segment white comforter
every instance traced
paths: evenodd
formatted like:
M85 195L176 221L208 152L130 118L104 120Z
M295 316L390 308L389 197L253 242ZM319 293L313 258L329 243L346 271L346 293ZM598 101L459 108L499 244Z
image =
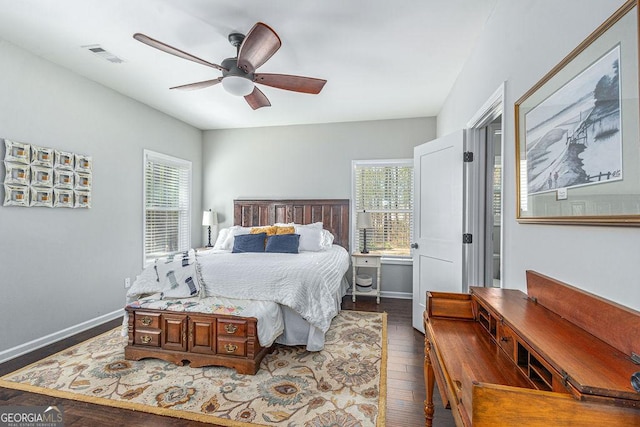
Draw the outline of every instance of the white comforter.
M234 253L218 251L210 251L198 254L197 261L202 282L206 290L206 294L238 299L248 299L273 301L291 308L312 325L326 332L340 307L336 303L336 296L339 292L341 281L349 266L349 256L345 249L334 244L331 249L318 252L302 252L298 254L260 253Z

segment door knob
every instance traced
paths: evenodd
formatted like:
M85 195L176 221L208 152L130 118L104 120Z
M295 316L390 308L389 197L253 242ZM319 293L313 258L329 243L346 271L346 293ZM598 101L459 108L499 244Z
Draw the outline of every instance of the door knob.
M417 243L413 243L410 245L411 249L416 249L418 248L418 244Z

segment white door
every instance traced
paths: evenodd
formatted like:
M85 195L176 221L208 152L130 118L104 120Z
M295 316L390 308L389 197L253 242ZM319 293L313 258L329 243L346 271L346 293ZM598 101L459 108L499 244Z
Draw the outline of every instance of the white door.
M426 305L426 291L463 292L463 246L462 242L463 228L463 155L465 132L461 130L414 148L414 228L413 263L413 327L424 333L422 318Z

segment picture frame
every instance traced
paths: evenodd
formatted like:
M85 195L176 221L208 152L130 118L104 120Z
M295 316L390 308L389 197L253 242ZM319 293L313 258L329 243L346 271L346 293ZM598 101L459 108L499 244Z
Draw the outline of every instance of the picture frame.
M46 187L48 188L53 187L53 182L54 178L53 169L44 167L36 166L31 166L31 185L37 187Z
M5 195L4 200L3 206L12 206L29 207L29 199L30 187L18 185L4 184Z
M64 151L54 150L55 157L54 162L54 167L58 169L73 170L74 168L74 157L75 157L73 153Z
M4 160L7 162L12 162L24 164L30 164L30 151L31 153L30 145L14 141L8 139L4 139L5 147L5 156Z
M40 147L32 145L31 148L31 165L41 166L45 167L52 168L54 163L54 150L50 148Z
M90 208L91 206L91 194L89 191L75 190L74 191L74 198L75 202L74 207L77 208Z
M55 188L68 189L74 189L74 176L75 176L74 172L66 170L56 169L54 171L54 179L53 184Z
M79 154L75 154L75 172L92 173L92 160L91 156L83 155Z
M53 206L57 208L74 208L74 191L70 189L53 188L54 196L54 202Z
M524 223L620 225L640 226L640 160L639 59L638 0L629 0L528 91L515 104L516 154L517 222Z
M87 173L75 173L75 186L74 188L78 190L89 190L91 189L92 179L92 175Z
M30 206L33 207L37 206L46 207L53 207L53 188L40 188L32 187L30 191Z
M29 165L9 162L5 162L5 176L4 183L6 184L29 185L31 173Z

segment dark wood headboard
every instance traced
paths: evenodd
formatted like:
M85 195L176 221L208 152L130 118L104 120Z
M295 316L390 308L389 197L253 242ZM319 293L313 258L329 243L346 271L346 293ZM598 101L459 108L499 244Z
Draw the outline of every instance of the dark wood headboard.
M349 251L349 211L350 203L349 199L310 199L288 200L267 199L259 200L240 200L234 200L234 224L246 227L271 225L275 223L287 223L308 224L316 222L323 222L324 228L330 231L335 237L334 242Z

